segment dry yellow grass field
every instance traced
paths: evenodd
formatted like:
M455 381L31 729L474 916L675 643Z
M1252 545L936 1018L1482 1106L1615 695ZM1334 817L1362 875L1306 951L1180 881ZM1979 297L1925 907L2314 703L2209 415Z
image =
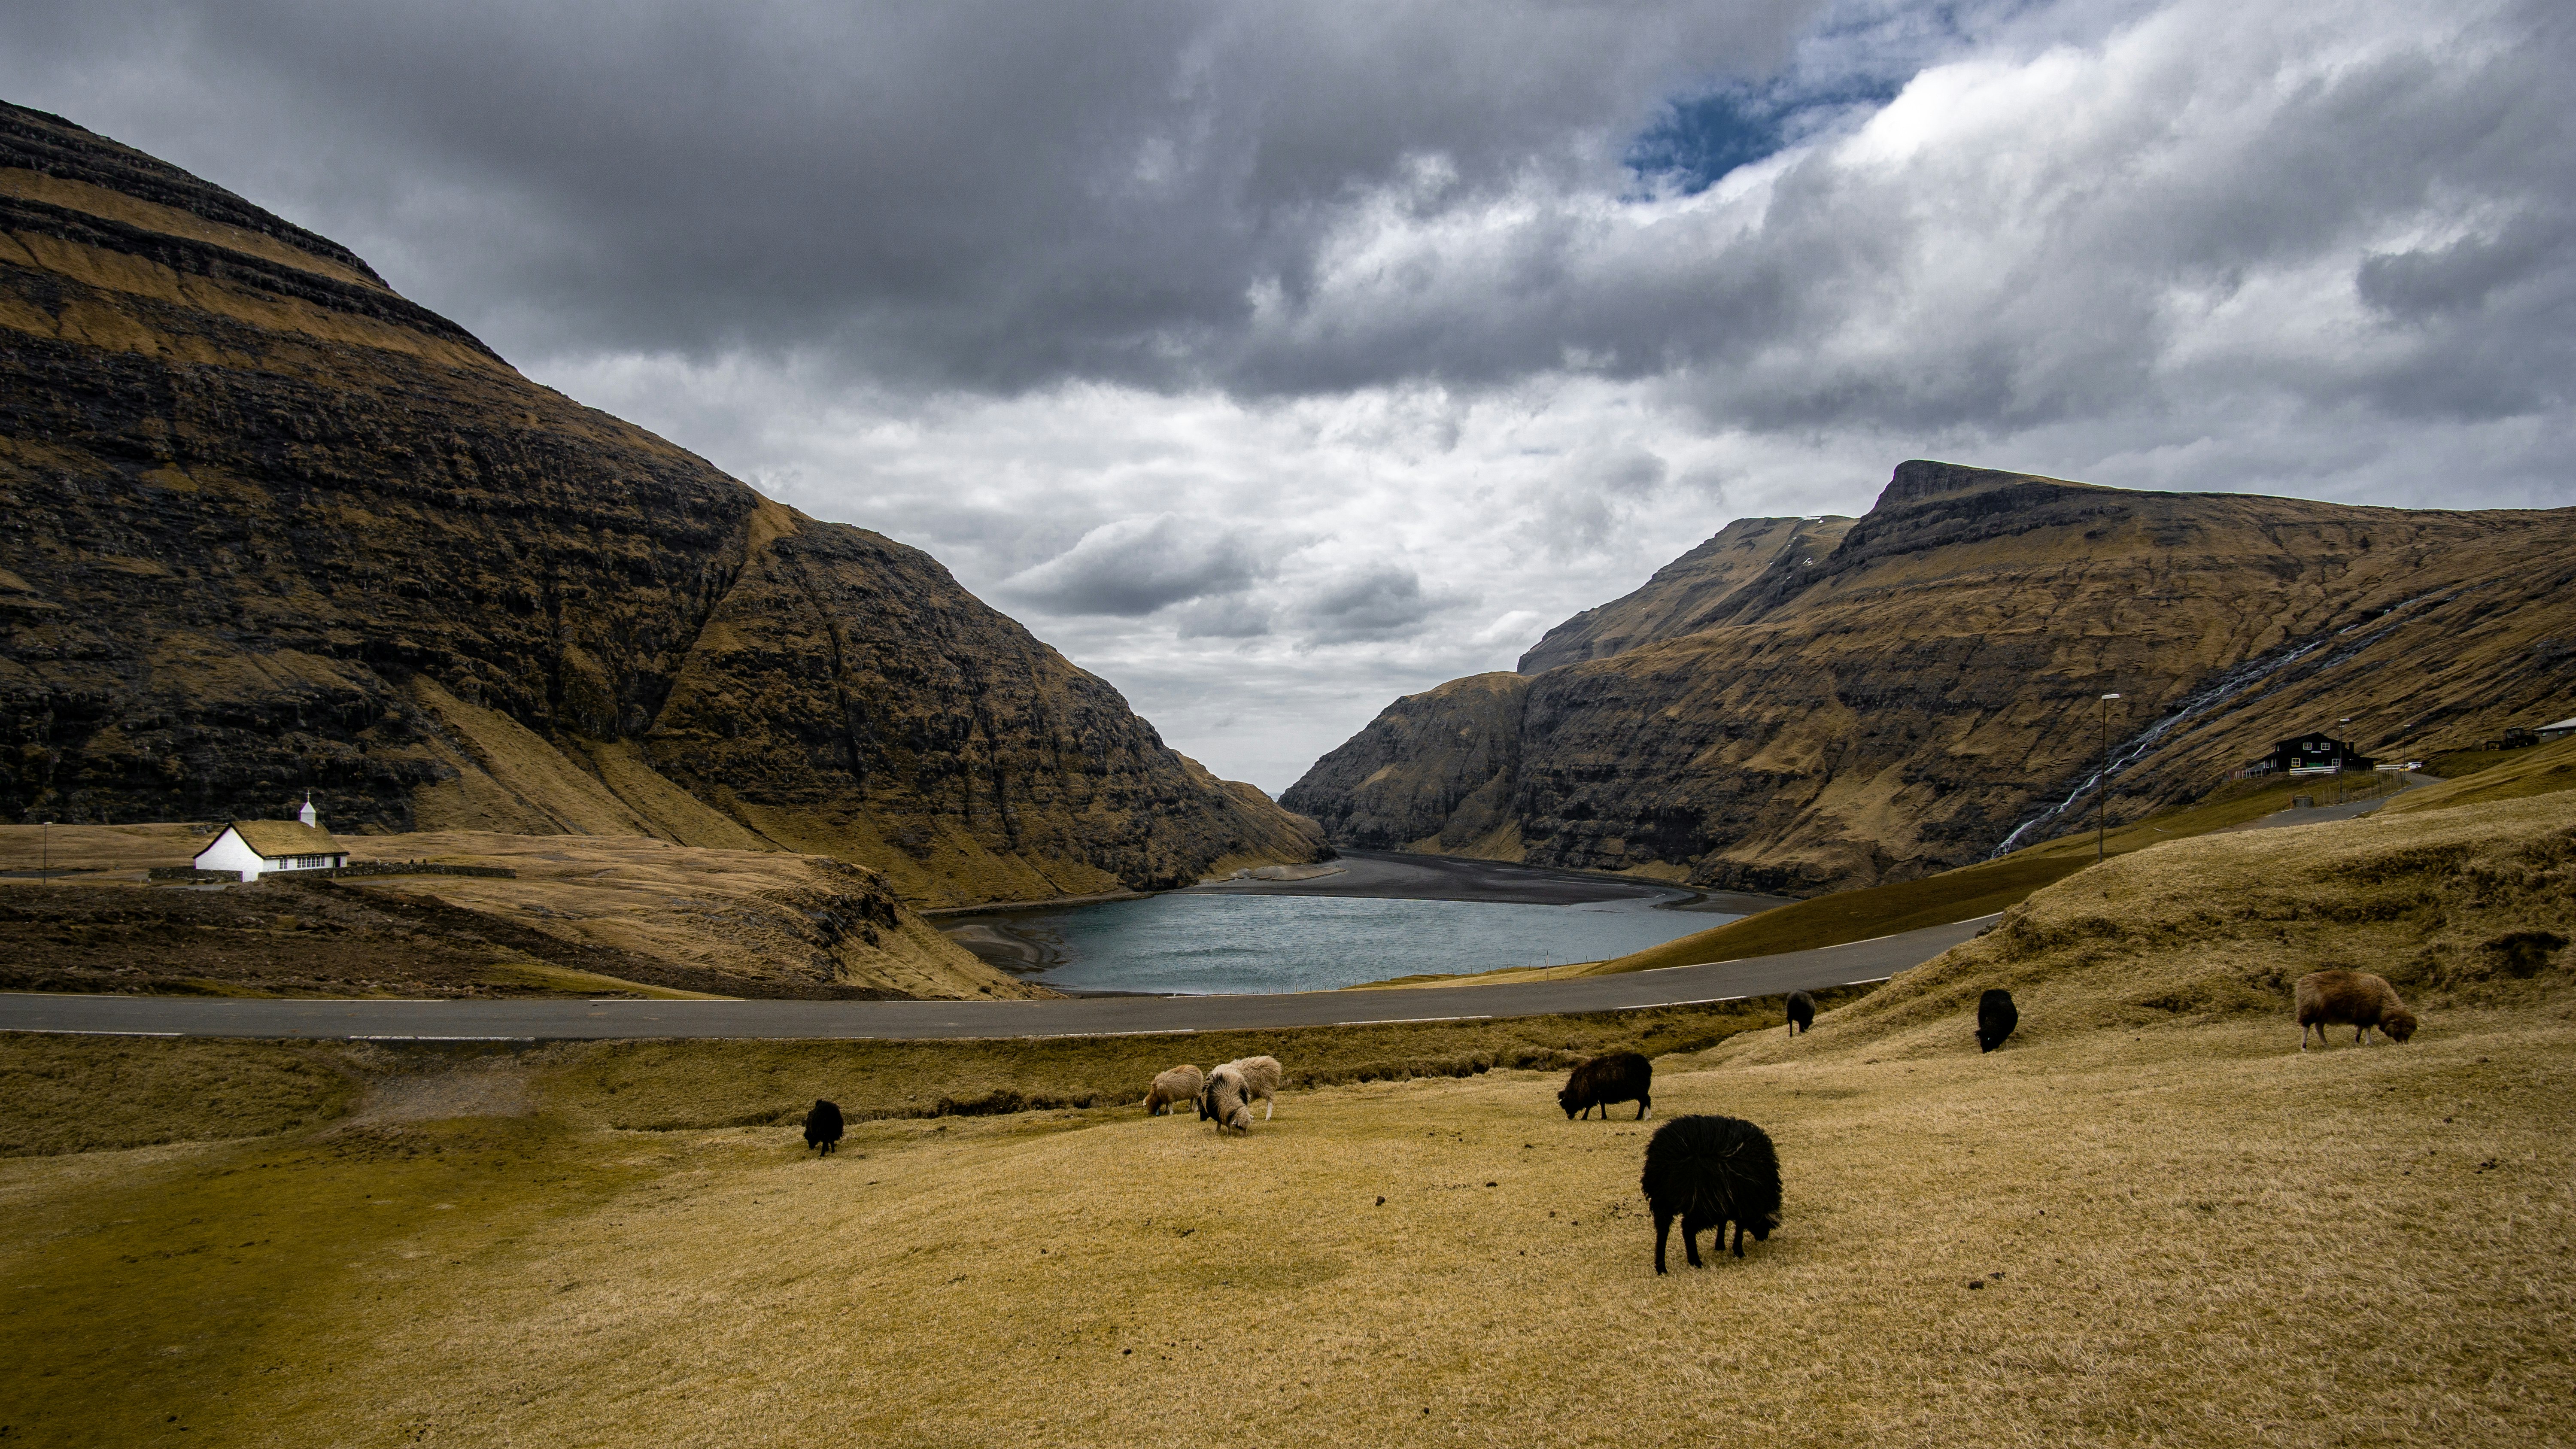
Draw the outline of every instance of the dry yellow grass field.
M2569 979L2576 794L2153 847L2035 894L2002 929L1823 1017L1807 1038L1768 1029L1657 1060L1656 1119L1705 1110L1749 1117L1778 1141L1788 1191L1781 1230L1747 1255L1656 1279L1636 1171L1652 1121L1566 1122L1549 1071L1307 1088L1241 1140L1125 1108L859 1122L838 1157L810 1159L782 1126L639 1131L609 1126L629 1079L502 1055L391 1083L353 1117L266 1138L0 1161L1 1415L27 1442L721 1444L1825 1444L2520 1445L2576 1442L2576 987ZM2298 1052L2279 977L2333 959L2402 977L2426 1024L2410 1044ZM1975 988L2011 985L2023 1031L1991 1057L1968 1042ZM708 1057L707 1072L774 1076L779 1062Z

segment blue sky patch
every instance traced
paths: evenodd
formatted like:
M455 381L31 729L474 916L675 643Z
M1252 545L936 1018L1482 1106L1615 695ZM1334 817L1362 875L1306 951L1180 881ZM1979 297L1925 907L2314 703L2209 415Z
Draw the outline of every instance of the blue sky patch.
M1740 167L1764 159L1813 133L1836 115L1856 106L1883 106L1902 89L1902 78L1853 78L1827 92L1773 86L1759 91L1732 87L1669 103L1663 116L1635 139L1623 160L1642 179L1678 188L1684 194L1697 194Z

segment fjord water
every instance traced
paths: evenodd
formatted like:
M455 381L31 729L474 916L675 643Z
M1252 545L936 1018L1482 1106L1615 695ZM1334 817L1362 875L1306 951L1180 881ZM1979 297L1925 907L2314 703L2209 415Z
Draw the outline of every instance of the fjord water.
M1650 901L1628 900L1556 905L1278 895L1229 895L1182 892L1047 913L984 918L981 923L1036 948L1043 966L1025 975L1057 990L1232 994L1328 989L1415 974L1449 974L1612 958L1723 923L1734 916L1655 909Z

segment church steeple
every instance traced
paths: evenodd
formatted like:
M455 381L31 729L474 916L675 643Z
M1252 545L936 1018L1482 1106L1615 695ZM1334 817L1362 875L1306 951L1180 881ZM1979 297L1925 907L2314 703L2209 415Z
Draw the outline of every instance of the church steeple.
M309 827L319 828L318 811L312 802L308 791L298 817L301 823Z

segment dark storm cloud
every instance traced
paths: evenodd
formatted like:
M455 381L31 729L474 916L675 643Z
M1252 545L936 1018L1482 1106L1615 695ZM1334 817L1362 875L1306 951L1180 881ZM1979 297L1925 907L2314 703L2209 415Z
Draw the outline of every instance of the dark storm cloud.
M1300 293L1319 237L1351 196L1436 170L1419 203L1443 206L1529 177L1596 167L1673 87L1775 65L1814 0L1748 0L1735 4L1194 4L1171 0L964 4L452 4L388 7L254 0L220 7L113 1L12 14L12 87L228 179L256 170L268 197L306 202L306 221L362 231L394 219L411 290L465 320L558 348L680 351L828 349L871 374L1008 390L1075 374L1166 383L1198 376L1208 342L1243 328L1256 283Z
M351 6L254 0L220 8L115 0L11 13L0 75L17 96L90 117L351 240L411 291L517 354L801 358L852 382L1008 394L1072 380L1314 397L1397 383L1487 389L1561 371L1674 386L1720 428L2010 432L2175 399L2180 298L2216 305L2263 275L2331 263L2382 324L2374 345L2275 381L2315 402L2474 419L2557 405L2570 323L2570 24L2559 5L2270 7L2134 0L1576 5L881 4ZM2464 235L2407 236L2435 213L2458 218ZM1739 164L1762 176L1730 200ZM1910 150L1878 133L1931 132Z

